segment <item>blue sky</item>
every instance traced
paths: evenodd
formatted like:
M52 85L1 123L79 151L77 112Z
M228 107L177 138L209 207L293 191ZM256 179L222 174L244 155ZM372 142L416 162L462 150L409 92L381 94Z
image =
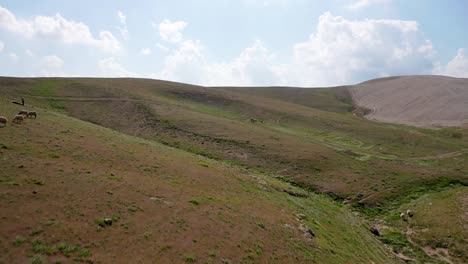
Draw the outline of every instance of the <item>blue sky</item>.
M204 85L260 85L325 86L357 83L368 79L393 75L426 74L438 74L468 78L468 35L466 31L468 24L468 0L437 0L340 0L318 1L296 0L257 0L115 1L68 1L48 0L38 1L0 0L0 75L15 76L85 76L114 77L125 76L164 79Z

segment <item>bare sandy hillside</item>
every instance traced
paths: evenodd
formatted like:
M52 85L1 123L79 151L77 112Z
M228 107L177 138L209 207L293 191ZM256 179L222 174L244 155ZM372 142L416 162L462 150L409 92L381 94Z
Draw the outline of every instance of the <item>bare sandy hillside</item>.
M468 79L454 78L439 76L407 76L405 77L394 77L372 80L351 87L350 90L353 96L354 103L361 107L369 109L370 113L366 115L366 118L379 121L412 125L424 127L447 126L463 126L468 124Z

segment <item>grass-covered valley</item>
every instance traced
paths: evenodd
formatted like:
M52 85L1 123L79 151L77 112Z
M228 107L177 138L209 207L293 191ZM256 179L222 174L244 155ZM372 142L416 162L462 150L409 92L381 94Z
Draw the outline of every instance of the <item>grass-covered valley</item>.
M0 78L0 115L10 118L23 109L37 111L37 119L26 118L21 124L10 124L0 129L0 185L1 221L0 262L9 263L89 262L100 263L323 263L463 263L468 261L467 238L468 129L463 127L427 128L371 121L361 116L362 109L354 103L349 87L307 89L283 87L205 87L145 79L42 78ZM402 220L399 213L414 210L414 218ZM25 98L25 106L10 103L21 97Z

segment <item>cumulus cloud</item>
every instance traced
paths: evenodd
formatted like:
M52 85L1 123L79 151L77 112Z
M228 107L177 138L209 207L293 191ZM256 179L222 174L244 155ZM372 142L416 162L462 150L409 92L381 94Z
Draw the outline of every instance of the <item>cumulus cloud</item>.
M439 64L434 70L434 74L446 75L448 76L457 77L468 78L468 57L465 53L465 49L459 49L456 56L450 61L445 65L441 65Z
M357 0L347 6L349 9L356 10L365 8L372 5L379 4L389 3L391 1L389 0Z
M52 16L36 16L32 18L18 18L6 8L0 6L0 28L1 28L10 32L16 33L28 38L37 37L57 40L67 44L78 44L92 46L96 47L104 51L113 53L118 51L122 48L119 42L109 31L103 31L99 33L98 37L94 37L86 24L66 19L59 14Z
M40 62L40 76L50 77L53 76L65 76L65 75L62 70L64 65L64 60L56 55L49 55L43 57Z
M276 56L259 40L254 41L252 45L244 49L238 56L227 61L217 62L208 61L206 51L199 40L185 40L178 44L175 49L170 51L165 60L164 67L159 76L166 79L205 85L279 85L320 86L339 85L360 82L368 79L392 75L411 74L430 74L433 70L436 52L431 42L425 39L419 29L418 23L414 21L390 20L363 20L351 21L339 16L335 16L328 12L320 16L318 26L307 40L295 44L291 50L292 56L289 60L280 62Z
M179 21L171 22L170 20L166 19L158 25L158 28L160 36L164 41L175 43L178 43L182 41L183 37L182 31L186 28L187 24L185 21Z
M199 40L187 40L179 44L177 49L173 51L165 58L163 70L158 74L162 79L173 80L192 83L196 84L200 84L204 76L204 67L206 67L206 63L205 58L202 52L203 48Z
M160 50L164 52L168 52L170 49L162 44L160 43L156 43L156 47Z
M328 12L320 16L317 28L307 41L296 44L293 49L294 55L294 62L300 70L302 76L308 76L307 80L303 78L303 85L337 85L360 81L372 78L391 75L428 73L432 72L435 51L431 43L423 38L422 34L419 30L418 23L414 21L390 20L369 20L351 21L339 16L334 16Z
M58 69L62 68L64 64L63 60L59 57L55 55L49 55L51 56L46 56L42 58L42 65L44 68L51 69Z
M120 63L117 59L113 57L109 57L109 58L102 59L98 61L98 70L101 75L101 76L108 77L136 77L137 75L138 74L129 71L123 66Z
M274 63L275 58L274 54L269 51L260 40L256 40L250 46L246 48L234 59L224 62L211 62L206 59L206 52L203 46L199 40L185 40L165 58L163 70L155 76L159 78L195 84L215 86L224 85L237 85L241 86L256 85L261 85L282 84L287 82L283 78L284 67Z
M263 42L259 40L255 40L251 45L243 50L238 57L229 62L219 63L215 63L207 66L207 78L203 81L207 85L237 85L241 86L260 85L264 86L274 84L279 85L286 84L285 67L286 66L276 63L274 54L266 48Z
M144 48L140 50L140 54L146 56L150 55L152 52L153 51L149 48Z

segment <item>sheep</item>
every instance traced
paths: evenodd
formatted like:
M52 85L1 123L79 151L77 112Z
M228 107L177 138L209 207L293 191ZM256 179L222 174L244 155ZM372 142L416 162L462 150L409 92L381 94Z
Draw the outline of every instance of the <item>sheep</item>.
M28 113L28 111L26 110L22 110L17 114L20 115L24 115L24 117L27 117Z
M411 218L414 216L414 212L412 210L408 209L406 212L407 216Z
M27 116L28 118L34 116L35 120L37 118L37 114L36 111L29 111L27 114Z
M6 117L0 116L0 124L2 124L2 127L6 126L8 122L8 119Z
M406 222L407 221L407 217L405 213L401 213L400 216L400 218L401 220Z
M13 119L13 121L11 122L18 123L22 123L24 119L24 116L22 115L16 115Z

